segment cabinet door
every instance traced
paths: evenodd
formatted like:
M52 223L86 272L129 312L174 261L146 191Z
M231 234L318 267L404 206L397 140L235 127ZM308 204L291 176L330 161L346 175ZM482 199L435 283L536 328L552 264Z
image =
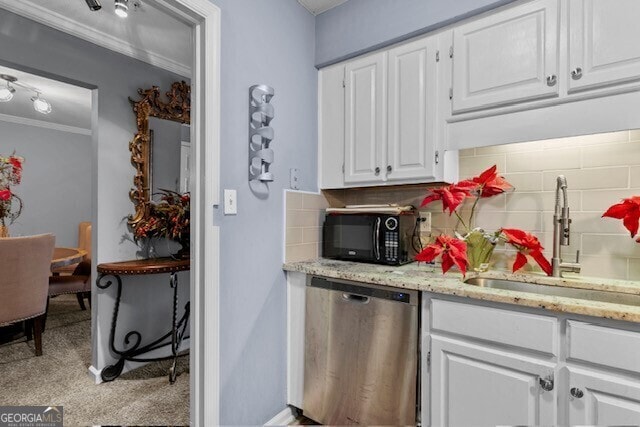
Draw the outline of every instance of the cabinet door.
M548 378L553 381L554 365L537 359L447 338L432 335L431 342L432 377L431 384L431 426L450 426L543 425L556 425L555 397L556 393L554 386L550 391L543 391L540 382L541 378Z
M389 51L388 126L388 144L387 148L388 162L385 172L388 180L417 179L435 179L435 155L436 135L435 118L437 103L437 84L435 52L436 48L436 38L430 37L400 46Z
M380 181L384 175L382 169L385 162L383 146L386 135L386 53L384 52L357 59L346 64L345 118L345 183L362 183Z
M591 0L571 0L569 4L569 60L570 68L568 72L569 90L580 90L627 82L640 79L640 24L640 2L636 0L619 0L613 1Z
M334 188L342 188L344 184L344 137L345 101L344 78L345 67L343 63L320 70L318 77L318 83L319 109L318 113L319 129L318 135L319 143L318 157L319 185L321 189Z
M640 425L640 381L618 377L609 374L569 367L569 388L567 397L569 401L569 425ZM565 397L561 400L566 402Z
M453 58L453 86L452 109L453 113L460 113L516 103L558 95L557 73L558 69L558 0L539 0L516 7L458 27L453 30L454 45Z

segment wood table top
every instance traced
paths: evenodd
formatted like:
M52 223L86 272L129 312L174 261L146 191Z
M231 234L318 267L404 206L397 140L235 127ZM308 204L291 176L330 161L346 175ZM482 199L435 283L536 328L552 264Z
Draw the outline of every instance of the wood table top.
M82 261L87 254L87 251L79 248L55 247L51 263L51 267L52 269L78 263Z
M182 271L188 271L190 268L190 259L179 260L168 258L159 258L123 261L122 262L102 263L97 266L97 270L100 274L123 275L144 275L149 274L172 273Z

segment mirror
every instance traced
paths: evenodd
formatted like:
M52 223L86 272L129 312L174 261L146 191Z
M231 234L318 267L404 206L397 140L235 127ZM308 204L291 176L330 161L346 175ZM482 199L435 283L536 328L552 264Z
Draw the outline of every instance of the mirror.
M189 192L188 174L190 143L190 125L154 117L149 117L150 147L149 187L151 192L151 200L158 201L158 194L160 190L169 190L181 193Z
M173 83L170 91L165 94L166 101L162 98L160 90L156 85L149 89L137 89L141 99L137 101L130 99L136 119L137 132L129 146L131 153L131 161L136 171L133 181L134 186L129 193L135 208L135 213L129 216L129 224L135 230L138 224L149 217L154 199L153 195L161 189L175 191L181 193L188 192L188 176L190 144L189 140L190 108L190 85L182 81Z

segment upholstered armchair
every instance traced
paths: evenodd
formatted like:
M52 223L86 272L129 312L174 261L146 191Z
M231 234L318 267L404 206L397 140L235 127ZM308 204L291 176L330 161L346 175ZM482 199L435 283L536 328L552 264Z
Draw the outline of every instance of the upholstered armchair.
M18 322L27 321L27 337L34 336L35 350L36 356L42 356L42 331L47 308L50 268L55 244L55 236L51 234L12 238L0 238L0 326L6 326Z

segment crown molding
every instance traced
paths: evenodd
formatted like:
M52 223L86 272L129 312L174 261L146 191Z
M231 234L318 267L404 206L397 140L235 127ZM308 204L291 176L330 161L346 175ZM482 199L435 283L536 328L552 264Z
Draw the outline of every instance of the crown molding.
M126 41L107 33L95 29L85 24L79 23L61 14L49 10L29 0L0 0L0 7L14 13L87 41L94 44L147 63L185 77L191 78L191 68L189 64L184 64L156 53L138 48Z
M48 122L40 120L9 115L0 113L0 121L43 128L53 130L90 136L92 133L91 129L71 126Z

